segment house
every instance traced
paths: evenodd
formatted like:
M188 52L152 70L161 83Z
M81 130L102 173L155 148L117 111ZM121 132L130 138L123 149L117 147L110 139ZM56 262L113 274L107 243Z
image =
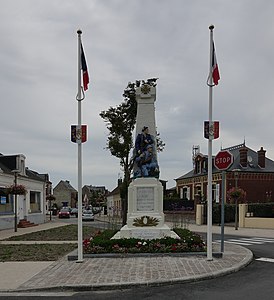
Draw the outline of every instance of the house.
M67 180L61 180L53 189L53 194L55 197L55 199L54 204L58 207L56 208L60 208L64 206L76 207L77 205L77 190L71 186L70 182Z
M117 216L121 217L122 215L122 202L120 194L120 186L119 184L116 188L109 193L108 193L106 197L107 199L107 215L110 216Z
M256 151L248 147L244 143L239 145L234 146L221 150L227 150L233 155L233 162L229 168L224 173L225 203L226 201L226 194L229 189L236 186L242 188L246 193L246 199L249 203L262 202L268 202L272 201L272 193L274 190L274 161L266 157L266 151L261 146L260 150ZM198 152L193 158L194 165L192 170L176 179L176 189L181 199L195 200L196 203L207 199L207 184L208 156ZM213 156L212 183L212 198L213 202L220 202L222 186L222 171L218 170L214 165L214 158Z
M46 200L47 192L50 193L51 185L48 174L41 174L26 167L25 166L25 161L26 157L22 154L12 155L6 155L0 154L0 229L14 228L15 216L15 209L17 210L16 221L17 219L19 224L21 220L26 220L32 223L39 224L45 222L46 214ZM9 187L13 185L23 186L26 191L26 194L16 194L18 195L9 194Z

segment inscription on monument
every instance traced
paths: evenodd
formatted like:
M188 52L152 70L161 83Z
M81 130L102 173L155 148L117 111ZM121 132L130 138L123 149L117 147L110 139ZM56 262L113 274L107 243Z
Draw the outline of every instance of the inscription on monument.
M132 230L132 238L149 239L154 239L161 238L161 232L158 230L147 230L143 229L141 230Z
M154 211L154 188L152 187L137 187L137 211Z

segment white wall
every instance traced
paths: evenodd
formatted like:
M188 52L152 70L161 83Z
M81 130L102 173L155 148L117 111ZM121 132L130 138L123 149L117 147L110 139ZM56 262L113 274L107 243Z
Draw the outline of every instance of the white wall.
M25 218L26 217L28 221L38 224L44 223L46 219L46 205L45 196L46 198L45 191L45 182L41 181L37 181L24 176L18 176L17 183L25 186L27 190L27 195L17 195L18 206L17 204L18 210L18 223L21 217ZM30 191L39 192L41 196L40 201L41 212L31 213L30 208ZM14 212L10 214L0 214L0 229L6 229L14 227ZM14 184L14 175L5 174L0 172L0 187L7 187Z

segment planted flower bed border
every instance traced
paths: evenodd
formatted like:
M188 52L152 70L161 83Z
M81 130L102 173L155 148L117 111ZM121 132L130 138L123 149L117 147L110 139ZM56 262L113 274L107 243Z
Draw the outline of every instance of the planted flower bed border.
M102 232L99 231L93 236L89 239L84 240L83 245L83 249L84 255L87 254L157 254L180 253L185 253L189 252L193 253L204 252L206 251L205 243L202 239L201 236L186 229L176 228L174 230L180 238L176 239L176 238L167 237L158 239L149 240L145 240L133 238L125 239L115 239L111 240L111 237L117 232L112 230L106 230Z

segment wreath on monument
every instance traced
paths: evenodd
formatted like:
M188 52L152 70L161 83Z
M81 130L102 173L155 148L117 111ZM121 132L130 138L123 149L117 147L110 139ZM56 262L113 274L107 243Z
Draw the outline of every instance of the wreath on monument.
M159 224L159 220L157 218L148 216L143 216L139 218L135 218L133 222L133 226L140 227L153 226L157 226Z

